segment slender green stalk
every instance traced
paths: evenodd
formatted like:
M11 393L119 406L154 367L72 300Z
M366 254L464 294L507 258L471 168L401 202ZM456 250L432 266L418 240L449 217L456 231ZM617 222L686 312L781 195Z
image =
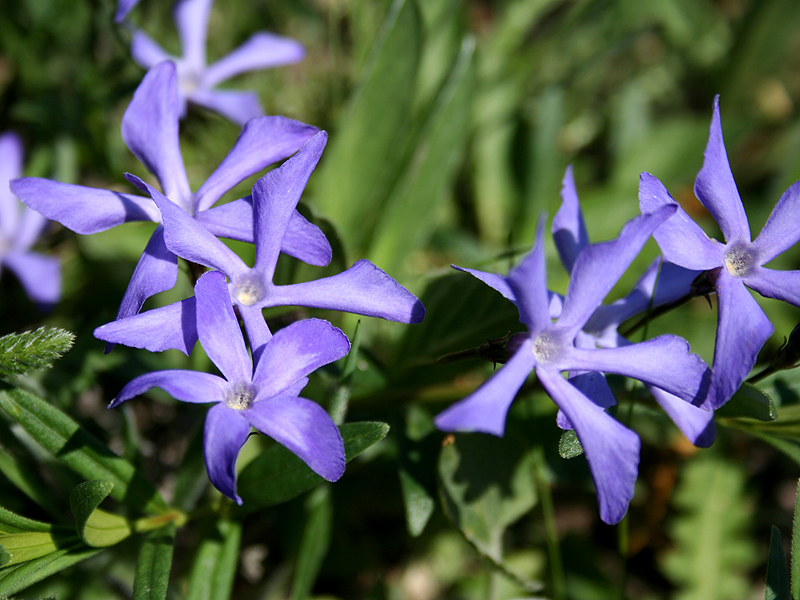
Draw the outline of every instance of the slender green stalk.
M534 475L541 505L552 581L553 596L554 600L566 600L566 587L559 541L555 520L554 506L549 483L546 473L546 464L543 450L540 445L534 453Z
M625 590L627 585L628 573L629 534L629 522L627 514L617 526L617 537L618 551L622 560L622 570L619 581L618 594L618 599L623 600L625 597Z

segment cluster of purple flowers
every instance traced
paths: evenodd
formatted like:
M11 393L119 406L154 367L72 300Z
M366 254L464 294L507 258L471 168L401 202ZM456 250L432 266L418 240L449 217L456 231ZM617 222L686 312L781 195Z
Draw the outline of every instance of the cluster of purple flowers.
M345 334L324 319L302 319L272 334L264 318L263 307L300 306L351 312L406 323L421 322L425 311L418 299L372 263L363 259L338 275L292 285L275 285L273 277L280 252L312 265L325 266L332 260L332 248L321 230L301 216L296 207L325 147L328 135L314 127L282 117L261 116L255 95L248 94L249 100L228 102L236 93L211 92L210 87L238 71L298 60L303 50L296 42L260 33L233 54L205 70L204 47L210 0L183 0L175 9L186 57L172 62L142 32L134 35L134 56L149 68L122 120L122 136L127 146L157 180L160 190L132 174L125 175L145 196L121 193L29 177L12 180L10 190L40 218L47 217L82 235L102 231L130 221L152 221L158 224L136 267L114 322L98 328L94 334L103 341L156 351L178 349L189 355L198 340L224 377L189 371L162 371L139 376L126 385L109 406L113 407L158 386L180 401L213 404L204 423L204 453L210 480L222 493L240 503L236 490L235 460L252 427L286 446L321 476L333 482L343 475L345 461L343 442L335 423L320 405L300 396L311 372L346 355L351 347ZM185 114L187 100L214 107L237 123L246 121L238 140L221 164L195 192L191 192L179 145L180 118ZM194 296L161 309L139 312L147 298L176 286L179 257L210 269L196 280ZM250 196L214 207L218 200L241 181L284 159L288 159L257 181ZM219 237L254 243L256 258L251 269ZM197 77L197 88L187 89L187 81ZM244 323L246 342L236 314Z
M762 266L800 241L800 181L782 195L760 235L752 242L744 209L733 179L723 141L717 97L714 108L704 163L695 183L695 194L719 225L726 243L709 238L683 211L654 176L642 173L639 193L642 215L628 222L614 241L590 244L570 169L566 173L562 190L562 205L552 223L553 240L570 278L565 298L548 291L545 268L543 226L539 227L533 250L506 276L463 268L514 303L528 332L510 337L506 350L512 357L495 375L466 398L438 415L436 425L445 431L480 431L502 436L509 406L532 370L560 410L556 421L562 429L573 429L584 449L598 496L601 518L610 525L621 521L632 498L638 469L640 442L637 435L605 411L616 403L604 376L609 372L641 381L689 440L702 447L712 444L715 434L713 411L726 403L741 385L755 363L759 351L774 329L746 288L800 307L800 271L775 271ZM702 274L719 299L717 338L712 369L689 350L688 342L672 334L634 344L619 333L618 326L635 315L698 293L695 283ZM627 296L609 305L601 304L652 234L664 255L655 261Z

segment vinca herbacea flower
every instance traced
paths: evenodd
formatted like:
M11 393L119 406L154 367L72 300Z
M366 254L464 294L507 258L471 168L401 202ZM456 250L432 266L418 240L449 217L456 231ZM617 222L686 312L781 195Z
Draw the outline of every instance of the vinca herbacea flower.
M295 153L319 129L281 117L262 117L247 124L229 154L196 192L191 193L179 145L179 102L175 66L168 61L147 72L122 120L122 136L127 146L158 180L166 197L216 235L252 242L252 212L249 199L242 199L216 207L212 207L223 195L244 179ZM112 191L30 177L12 181L11 189L21 201L43 215L80 234L96 233L130 221L161 221L161 214L151 199ZM118 319L137 314L147 298L174 287L178 274L177 257L164 245L163 226L158 224L135 269L118 311ZM284 252L308 263L321 266L330 263L331 248L322 232L295 211L291 216L281 247Z
M616 240L587 246L576 257L563 306L555 322L551 317L551 301L547 288L543 243L543 224L539 228L532 252L505 277L485 272L469 271L516 304L528 333L522 336L513 355L491 378L466 398L445 410L435 418L437 428L448 431L477 431L503 436L508 408L532 369L546 391L568 419L584 449L597 493L601 519L611 525L622 520L632 496L638 468L640 442L637 435L612 417L604 408L560 375L564 371L610 373L626 376L663 389L687 401L702 400L707 367L701 358L689 352L687 341L673 335L664 335L642 342L619 347L599 348L584 341L582 330L655 229L675 212L673 207L668 207L653 214L638 217L627 223Z
M215 89L219 84L241 73L284 65L301 61L305 54L303 46L295 40L266 32L259 32L250 37L246 42L226 56L210 65L206 64L206 37L213 0L181 0L175 5L174 16L182 46L183 56L173 57L143 31L134 31L131 49L134 60L144 68L149 69L166 60L174 61L177 66L181 105L181 116L185 115L187 101L215 111L241 126L251 119L264 115L256 92Z
M191 403L214 403L206 418L204 430L204 455L209 477L214 486L226 496L242 504L236 490L236 459L252 428L272 438L293 452L320 476L330 481L339 480L345 469L344 445L338 430L330 416L316 402L297 396L306 382L306 376L318 368L346 356L350 346L346 336L338 329L322 319L308 319L296 322L277 332L263 350L254 368L231 304L224 276L218 272L208 272L201 276L195 287L197 328L201 342L209 357L222 373L223 377L201 372L178 370L159 371L143 375L129 382L108 407L112 408L155 387L161 388L178 400Z
M800 271L777 271L763 266L800 241L800 182L793 183L782 195L757 238L752 241L748 220L729 165L722 133L718 97L716 97L703 166L697 176L694 187L695 195L716 221L725 239L724 243L708 237L675 202L660 181L648 173L642 173L640 180L640 205L643 213L650 213L672 205L678 211L655 232L654 236L666 259L686 268L706 272L717 293L718 303L718 322L710 393L701 407L715 409L725 404L741 385L754 365L761 348L775 329L746 287L754 290L763 296L785 301L800 307Z
M9 189L9 182L20 176L22 171L23 152L21 140L13 133L0 134L0 271L5 267L16 275L31 300L39 306L46 308L59 301L61 288L61 273L58 259L33 252L31 248L48 224L48 220L30 208L22 206Z
M228 277L231 303L236 306L244 322L250 343L256 353L269 336L262 312L263 307L298 306L342 311L407 323L418 323L424 316L424 308L418 299L368 260L360 260L342 273L312 281L288 285L276 285L272 281L281 246L297 204L309 178L321 156L327 140L327 134L321 130L298 153L257 181L253 188L252 202L256 256L254 267L248 267L241 258L182 209L136 177L129 179L151 195L162 214L165 242L170 251L187 260L222 272ZM179 349L188 354L197 338L192 328L193 300L192 298L105 325L95 330L95 336L105 341L158 351L170 348Z
M609 348L628 345L632 343L618 332L618 328L622 323L653 308L668 304L692 295L692 284L698 273L657 258L651 264L629 294L611 304L599 306L583 328L582 333L588 336L587 344L603 348ZM553 220L552 229L553 238L563 265L570 274L578 254L590 244L579 202L571 167L569 167L564 177L562 189L562 204ZM648 386L654 398L689 440L696 445L706 447L713 443L716 430L712 412L704 410L656 387ZM615 400L604 377L598 373L573 373L570 380L589 396L606 407L614 404ZM559 411L558 425L565 429L571 428L562 411Z

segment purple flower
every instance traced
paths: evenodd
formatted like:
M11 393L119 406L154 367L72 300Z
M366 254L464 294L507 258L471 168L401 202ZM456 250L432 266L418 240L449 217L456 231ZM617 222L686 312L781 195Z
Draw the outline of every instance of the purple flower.
M349 342L341 331L324 320L310 319L297 322L277 332L263 350L254 368L232 307L224 276L216 271L202 275L196 285L197 327L202 345L223 376L180 370L159 371L138 377L127 384L108 407L114 407L155 387L160 387L178 400L193 403L215 403L207 414L204 431L204 455L210 480L217 489L241 505L242 501L236 492L236 458L248 437L251 427L272 438L292 451L319 475L330 481L339 480L345 469L344 445L337 428L328 414L317 403L297 396L306 382L306 376L318 368L341 358L349 352Z
M643 213L650 213L668 205L678 208L676 214L655 232L654 236L667 260L692 270L705 271L716 289L718 300L718 323L710 393L702 408L713 409L720 407L736 392L755 363L759 351L774 330L771 323L746 288L751 288L763 296L781 300L800 307L800 271L776 271L763 266L794 245L800 238L800 182L795 183L782 195L758 237L752 242L748 221L728 162L722 134L718 100L716 96L703 166L695 182L695 195L717 222L725 239L724 243L709 238L674 201L660 181L648 173L642 173L640 181L640 205Z
M272 280L284 237L304 188L325 147L328 135L323 131L317 134L294 156L256 182L252 196L256 254L254 267L248 267L241 258L177 205L137 178L129 176L130 180L152 196L162 213L166 246L174 253L189 261L221 271L229 278L230 302L236 306L244 322L251 345L256 353L270 335L261 312L264 307L297 306L344 311L407 323L418 323L424 316L424 308L417 298L369 261L361 260L340 274L307 282L288 285L275 285ZM105 325L95 330L95 336L105 341L157 351L173 348L189 353L197 337L192 328L193 298Z
M122 136L127 146L158 180L165 195L177 206L217 235L249 242L253 241L252 210L248 198L211 208L223 195L244 179L296 152L318 129L281 117L263 117L252 121L246 125L234 146L219 166L196 192L191 192L180 151L177 80L173 63L166 62L147 72L122 120ZM96 233L130 221L161 221L161 214L150 198L36 178L22 178L11 182L11 189L26 205L80 234ZM146 299L175 286L178 269L176 256L165 247L162 225L158 225L137 265L121 303L117 319L137 314ZM310 264L325 265L331 260L331 249L323 233L295 211L291 216L280 250Z
M21 282L27 294L33 302L45 308L59 301L61 286L61 277L59 261L53 257L44 256L30 250L49 222L41 215L27 207L23 207L10 191L8 185L11 180L20 177L22 169L23 151L21 141L14 133L0 134L0 271L4 267L13 272Z
M139 0L119 0L117 10L115 14L115 21L118 23L122 22L130 11L137 5Z
M533 250L507 277L470 271L516 304L528 332L509 361L471 395L441 413L435 421L438 428L449 431L477 431L502 436L508 410L517 392L533 369L543 387L569 420L584 448L598 496L601 518L610 525L621 520L632 497L638 467L640 444L638 436L614 419L603 407L560 374L564 371L611 373L630 377L666 390L686 401L694 401L702 392L706 366L698 356L689 353L688 344L678 336L666 335L643 342L620 347L598 348L586 344L581 332L597 308L641 249L653 230L673 213L674 209L668 208L651 215L641 216L627 223L616 240L585 247L575 258L568 290L559 317L553 322L547 288L543 243L543 227L541 223Z
M214 0L181 0L175 6L174 15L184 54L180 58L168 54L151 38L141 31L136 31L133 35L131 51L134 59L145 69L149 69L166 60L174 61L177 66L181 103L181 116L185 116L187 100L215 111L241 126L251 119L263 115L257 94L250 92L215 89L217 85L238 74L298 62L304 57L305 51L301 44L292 39L265 32L256 33L243 44L225 57L210 65L206 65L206 39L209 17Z
M674 302L691 293L691 285L698 273L657 258L649 267L627 296L609 305L600 304L584 327L582 333L587 337L582 342L588 347L610 348L630 345L631 342L619 334L618 329L622 323L649 309ZM552 234L563 265L571 274L577 255L590 244L576 190L571 167L565 173L562 189L562 204L553 221ZM712 412L700 408L656 387L647 386L656 400L689 440L696 445L707 448L714 441L716 430ZM571 374L570 380L589 396L605 407L613 405L615 401L603 374L576 372ZM565 429L571 428L562 411L559 411L558 425Z

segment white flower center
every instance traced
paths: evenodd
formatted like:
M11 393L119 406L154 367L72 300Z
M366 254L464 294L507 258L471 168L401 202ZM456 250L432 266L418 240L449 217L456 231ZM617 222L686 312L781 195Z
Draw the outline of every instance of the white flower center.
M565 341L558 331L546 330L533 339L532 352L538 364L546 364L555 362L561 354L565 344Z
M738 243L730 247L725 254L725 264L728 271L733 277L744 277L750 274L754 267L758 266L758 256L756 251L750 244L742 243Z
M229 390L224 399L225 405L229 408L237 410L243 410L247 409L252 405L254 398L254 392L250 385L245 383L238 383Z
M251 273L247 273L237 279L233 286L233 294L236 300L241 304L245 306L251 306L261 300L265 297L265 289L260 279Z
M202 81L201 73L195 70L184 67L182 68L179 67L178 72L178 86L181 93L185 96L189 96L196 92L200 88Z

